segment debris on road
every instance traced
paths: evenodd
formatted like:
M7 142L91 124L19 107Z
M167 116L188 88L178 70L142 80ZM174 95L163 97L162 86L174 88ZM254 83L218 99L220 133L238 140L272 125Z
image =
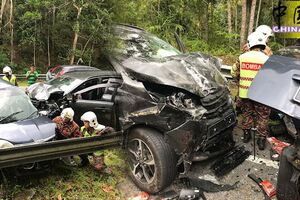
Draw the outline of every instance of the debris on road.
M205 196L204 196L203 192L197 189L183 189L180 191L179 200L206 200Z
M211 181L207 180L205 180L197 178L193 178L189 177L191 178L186 178L185 181L186 185L190 187L194 187L202 190L209 193L213 193L217 192L233 190L236 189L237 184L238 182L232 185L227 184L223 185L221 184L217 184Z
M271 160L262 158L261 158L256 157L255 159L253 155L251 155L245 160L247 161L261 165L262 164L263 164L268 167L271 167L275 169L279 169L279 163L276 161Z
M223 156L214 163L211 167L212 170L216 176L224 176L246 160L250 155L250 151L245 150L245 147L243 146L239 146L237 147L236 147L232 150Z
M172 190L168 190L170 191L163 192L163 193L159 195L159 199L162 200L171 200L175 199L174 200L179 198L179 195L176 191Z
M276 190L275 188L270 181L266 180L262 180L262 179L257 177L257 176L253 174L249 174L248 177L254 181L256 183L257 183L264 193L265 197L266 200L268 200L275 196L276 194Z
M172 190L162 193L159 197L160 200L206 200L206 198L203 192L203 191L200 190L196 188L189 188L191 189L183 188L185 189L181 189L180 192L175 192L177 191Z
M151 197L150 196L148 193L144 192L140 192L139 194L133 195L133 196L128 198L127 200L147 200Z
M286 142L283 142L274 137L271 137L267 138L268 141L271 145L271 159L277 161L279 161L280 157L280 155L281 155L284 148L290 146L290 144Z

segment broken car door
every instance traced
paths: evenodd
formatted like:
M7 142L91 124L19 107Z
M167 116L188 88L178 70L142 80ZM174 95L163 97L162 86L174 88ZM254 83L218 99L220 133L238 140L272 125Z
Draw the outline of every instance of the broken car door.
M102 83L89 87L74 93L74 100L71 104L71 107L77 112L76 114L79 119L82 114L88 111L93 111L97 116L98 122L106 126L116 127L115 106L114 100L116 93L119 84L109 82L110 79L103 79ZM83 123L79 120L78 121L79 123ZM88 96L90 98L84 98Z

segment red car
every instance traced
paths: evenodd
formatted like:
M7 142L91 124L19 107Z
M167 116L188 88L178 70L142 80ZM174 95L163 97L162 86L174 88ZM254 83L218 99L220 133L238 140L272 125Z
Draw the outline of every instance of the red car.
M58 66L51 68L50 68L46 74L46 80L49 80L55 77L63 75L70 72L85 71L97 71L101 70L94 67L81 65L58 65Z

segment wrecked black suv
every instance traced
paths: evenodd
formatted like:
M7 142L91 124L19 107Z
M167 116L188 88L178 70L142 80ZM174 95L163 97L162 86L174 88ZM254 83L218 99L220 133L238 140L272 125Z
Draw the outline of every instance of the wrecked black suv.
M114 70L110 78L106 72L104 77L100 74L84 78L73 90L64 91L65 86L54 89L50 82L31 86L28 91L34 91L42 88L60 94L69 100L69 105L75 109L75 113L92 110L97 114L100 122L113 127L124 135L124 145L128 152L128 160L132 179L142 190L155 193L161 190L170 184L178 173L185 174L189 169L192 162L205 160L228 150L233 145L232 131L236 118L226 82L218 70L220 63L216 58L200 53L183 54L166 42L147 32L135 27L119 25L114 28L118 44L113 53L107 57L107 61ZM88 81L96 77L96 81L92 85L82 86ZM36 102L35 94L31 93L31 98ZM72 72L64 77L72 77ZM49 105L52 99L47 99Z

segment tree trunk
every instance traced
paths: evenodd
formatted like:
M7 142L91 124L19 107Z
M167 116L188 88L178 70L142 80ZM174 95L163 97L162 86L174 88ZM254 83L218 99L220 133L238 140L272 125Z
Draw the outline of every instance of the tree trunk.
M251 9L250 17L249 22L249 28L248 32L249 34L253 32L253 29L255 17L256 4L257 0L252 0Z
M71 54L70 63L72 65L74 63L75 55L76 48L79 34L78 35L80 27L79 20L80 14L81 16L82 7L79 7L74 4L73 6L77 9L77 16L75 28L74 37L72 45L72 50Z
M255 26L257 29L258 25L258 24L260 16L261 6L261 2L263 1L259 0L258 10L256 20L256 26Z
M90 67L92 63L92 58L94 50L94 44L92 44L92 50L91 48L92 53L90 54L89 65Z
M238 4L236 4L235 9L235 33L239 32L238 31Z
M49 31L50 27L48 24L48 28L47 41L47 50L48 64L48 68L51 64L51 60L50 47L50 29Z
M12 65L14 58L14 28L12 20L13 22L13 0L10 0L10 15L9 19L10 29L10 61Z
M247 14L247 0L242 0L242 19L241 24L240 39L240 44L241 50L244 45L246 41L246 33L247 29L246 31Z
M55 47L55 43L53 37L54 33L53 29L55 28L56 20L56 8L54 5L52 8L52 26L50 34L51 34L51 39L50 37L51 41L51 51L54 56L56 54Z
M231 4L231 0L229 0L227 1L227 5L228 19L228 33L230 33L231 35L232 31L232 19Z
M205 28L204 39L207 43L209 39L209 5L207 2L206 6L207 4L206 8L205 19L204 24Z
M0 20L1 30L2 28L2 24L3 16L6 4L7 0L2 0L1 4L0 13Z
M33 66L37 67L36 66L36 36L37 38L36 32L37 28L36 27L36 20L35 22L35 30L34 31L35 35L33 43Z

